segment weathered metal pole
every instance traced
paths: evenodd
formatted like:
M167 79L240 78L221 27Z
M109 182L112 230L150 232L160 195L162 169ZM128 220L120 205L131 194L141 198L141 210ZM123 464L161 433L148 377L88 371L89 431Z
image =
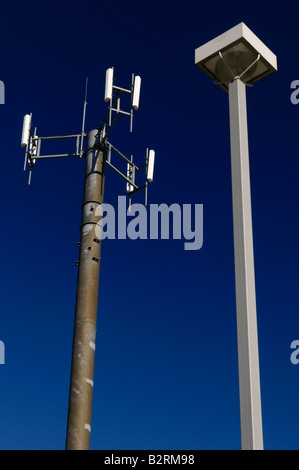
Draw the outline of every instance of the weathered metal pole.
M100 263L101 240L97 237L97 230L101 217L101 211L97 211L98 206L103 203L104 191L104 172L105 166L103 149L98 148L101 142L101 131L96 129L89 132L87 139L86 162L84 194L82 213L80 252L77 285L77 292L73 339L73 346L67 430L66 443L66 450L88 450L90 446L92 399L93 390L96 332Z

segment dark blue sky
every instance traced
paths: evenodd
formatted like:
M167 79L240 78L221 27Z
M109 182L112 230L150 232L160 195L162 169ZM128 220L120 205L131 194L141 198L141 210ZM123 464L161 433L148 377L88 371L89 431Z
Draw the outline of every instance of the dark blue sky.
M194 65L194 49L243 21L278 57L278 72L247 90L250 161L264 443L266 449L299 449L298 412L299 365L290 363L290 343L299 338L298 301L298 233L299 107L290 102L290 83L299 78L298 39L298 6L296 2L214 2L67 1L2 2L0 21L0 79L5 83L6 103L0 106L2 179L0 187L1 209L1 296L0 339L5 343L6 363L0 366L0 449L64 449L65 440L77 271L78 248L84 168L83 159L37 162L29 189L26 176L23 172L24 153L20 146L23 115L31 112L39 136L80 133L86 75L89 79L86 130L97 127L107 112L103 99L106 68L114 66L118 86L130 86L132 72L142 77L140 110L134 114L134 132L130 136L125 116L109 139L117 148L143 162L146 146L156 149L155 179L149 190L149 203L204 204L204 244L199 251L183 251L183 240L104 240L102 250L91 442L91 449L240 449L240 439L229 132L228 96ZM114 204L125 189L125 183L108 167L106 175L105 201Z

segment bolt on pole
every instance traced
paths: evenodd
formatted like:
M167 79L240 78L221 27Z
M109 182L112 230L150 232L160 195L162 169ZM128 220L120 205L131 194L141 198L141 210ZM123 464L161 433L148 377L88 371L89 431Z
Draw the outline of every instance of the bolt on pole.
M229 86L230 137L231 143L231 163L234 237L235 271L238 349L239 387L242 450L263 450L262 414L261 409L260 381L256 305L252 223L249 157L247 127L246 94L246 85L237 77Z
M97 316L100 264L101 241L97 236L97 227L100 231L99 225L102 212L97 211L98 206L103 204L105 172L104 149L99 147L103 136L98 128L90 131L87 137L86 164L81 231L80 252L78 272L76 304L74 326L72 360L66 442L66 450L89 450L90 444L92 400L93 388Z

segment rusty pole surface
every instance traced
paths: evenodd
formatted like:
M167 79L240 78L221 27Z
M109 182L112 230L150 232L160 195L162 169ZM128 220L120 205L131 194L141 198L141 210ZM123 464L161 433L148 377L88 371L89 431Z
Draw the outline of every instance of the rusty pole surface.
M101 141L100 131L96 129L89 132L87 139L86 164L82 217L80 251L77 286L77 292L73 339L72 361L69 400L66 443L66 450L89 450L90 444L92 399L94 376L94 368L98 298L101 242L97 236L101 215L96 213L98 206L103 203L104 191L104 153L98 147Z

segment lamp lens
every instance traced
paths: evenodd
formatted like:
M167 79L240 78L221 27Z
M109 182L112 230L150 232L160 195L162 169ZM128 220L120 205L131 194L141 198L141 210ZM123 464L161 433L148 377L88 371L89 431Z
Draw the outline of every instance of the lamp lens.
M229 67L235 76L239 76L257 59L256 54L248 50L244 51L234 51L229 51L222 53L225 63L220 57L217 63L215 69L217 77L223 82L230 81L234 78L232 74L228 68ZM243 82L249 81L256 69L258 63L255 63L242 77ZM225 61L228 66L227 68Z

